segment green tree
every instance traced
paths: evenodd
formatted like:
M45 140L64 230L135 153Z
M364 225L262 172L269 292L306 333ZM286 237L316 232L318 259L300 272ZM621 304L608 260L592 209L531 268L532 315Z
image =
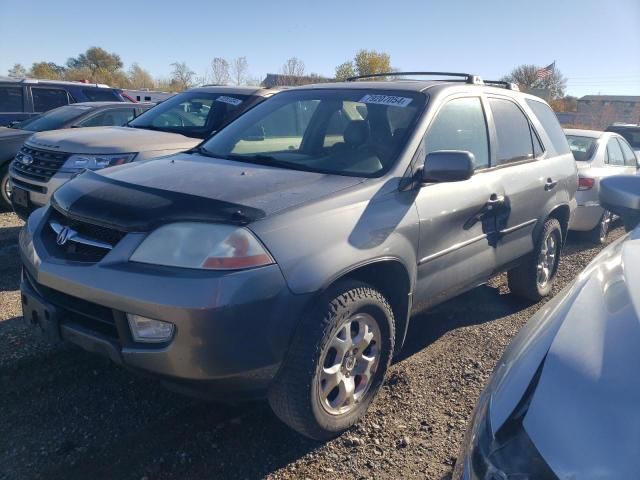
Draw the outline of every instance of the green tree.
M336 67L336 80L344 80L352 76L368 75L382 73L391 72L394 70L391 65L390 55L386 53L373 50L360 49L356 54L352 61L348 61ZM380 77L380 80L384 80L386 77Z
M520 90L525 92L534 93L540 91L545 93L548 99L552 100L560 98L564 96L566 87L566 80L558 68L554 68L551 75L544 78L538 78L537 72L544 67L528 64L523 64L513 69L511 73L503 77L502 80L517 84Z
M133 63L129 69L128 74L128 81L130 88L140 89L144 88L151 89L156 87L156 83L150 73L144 69L137 63Z
M27 71L25 67L21 64L17 63L12 67L8 70L8 76L12 78L23 78L27 76Z
M123 68L123 63L119 55L114 53L110 53L99 47L91 47L85 52L80 54L76 57L69 58L67 62L67 66L72 69L87 68L95 74L100 70L111 72L115 72Z
M30 70L30 76L34 78L45 79L58 80L62 79L65 73L65 68L52 62L46 62L34 62Z

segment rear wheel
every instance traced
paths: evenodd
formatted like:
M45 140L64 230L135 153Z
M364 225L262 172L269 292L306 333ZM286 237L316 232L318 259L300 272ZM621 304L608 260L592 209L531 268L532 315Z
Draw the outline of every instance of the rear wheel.
M0 209L7 210L11 210L11 203L10 199L11 193L11 188L9 180L9 172L8 165L4 165L6 166L0 167Z
M599 245L606 243L612 219L612 214L605 210L598 223L594 229L586 233L588 240L592 243Z
M550 218L545 221L543 230L536 243L535 249L522 264L508 272L508 282L511 292L522 297L536 302L550 294L555 280L560 260L562 241L562 232L560 224L557 219Z
M312 439L325 440L336 436L353 425L362 417L381 386L394 349L394 319L391 307L383 295L377 290L361 282L349 281L337 285L311 314L302 319L280 371L269 391L269 402L273 410L280 419L296 431Z

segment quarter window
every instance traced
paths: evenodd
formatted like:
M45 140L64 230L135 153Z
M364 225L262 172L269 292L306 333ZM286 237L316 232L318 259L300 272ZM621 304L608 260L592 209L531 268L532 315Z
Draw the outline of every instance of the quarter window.
M607 161L610 165L621 166L625 165L624 157L622 151L618 142L616 138L611 138L607 144Z
M534 158L532 134L529 120L527 118L516 104L510 101L496 98L490 98L489 102L493 115L497 136L496 166L529 159Z
M66 91L61 89L43 88L37 87L39 88L32 88L32 93L34 108L34 112L45 112L54 108L69 104L68 96Z
M480 98L476 97L453 99L443 106L430 126L425 138L426 146L426 153L442 150L458 150L471 152L475 156L475 169L485 168L489 166L489 147L486 122Z
M527 99L526 102L537 118L546 132L557 154L566 154L571 152L567 141L565 135L555 114L547 104L537 100Z
M630 166L637 167L637 162L636 157L633 151L626 141L620 138L617 139L619 143L623 154L624 160L626 166Z
M23 91L21 87L0 87L0 112L23 112Z

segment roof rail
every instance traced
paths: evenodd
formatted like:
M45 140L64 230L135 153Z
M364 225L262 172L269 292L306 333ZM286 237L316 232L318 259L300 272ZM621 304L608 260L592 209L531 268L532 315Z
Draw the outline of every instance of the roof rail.
M386 73L380 73L355 76L347 78L346 81L351 82L362 79L369 78L396 76L435 76L458 77L463 78L466 83L473 84L483 84L483 80L479 76L467 73L445 72L388 72Z
M4 77L0 77L0 82L11 82L27 84L49 83L53 83L67 85L82 85L91 87L108 88L112 88L106 84L97 83L93 82L71 81L60 80L46 79L37 79L26 77L18 78Z
M495 80L484 80L484 84L491 86L502 87L506 89L516 91L520 91L520 90L517 84L510 82Z

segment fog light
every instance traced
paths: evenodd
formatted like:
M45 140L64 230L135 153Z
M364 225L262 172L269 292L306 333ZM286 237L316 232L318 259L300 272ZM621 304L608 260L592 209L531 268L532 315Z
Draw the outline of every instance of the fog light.
M173 334L174 328L174 324L167 322L153 319L134 314L127 313L128 322L131 330L134 341L141 342L156 342L156 343L168 341Z

